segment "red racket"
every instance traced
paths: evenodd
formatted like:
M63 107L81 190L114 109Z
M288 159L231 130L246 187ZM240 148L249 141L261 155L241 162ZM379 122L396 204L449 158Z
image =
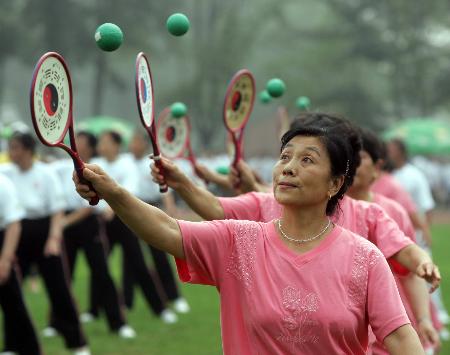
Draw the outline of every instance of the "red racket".
M149 136L153 147L153 156L155 163L159 170L160 174L164 176L164 170L160 160L161 158L159 148L156 139L154 115L154 98L152 78L149 63L146 56L142 51L137 55L136 62L136 72L135 81L137 104L141 121ZM162 193L167 192L168 188L167 184L164 182L160 184L160 192Z
M30 106L32 121L35 130L38 137L43 144L52 147L58 147L63 149L69 154L73 161L76 172L80 180L88 185L92 191L95 191L91 183L87 182L83 177L84 164L77 152L73 124L73 115L72 111L73 105L72 87L71 80L68 68L62 56L54 52L48 52L41 57L37 63L33 73L30 91ZM67 131L69 131L70 147L63 143ZM90 205L96 205L100 198L96 196L90 199Z
M223 117L225 125L231 137L234 147L234 158L232 164L235 168L240 159L243 157L243 145L244 129L252 112L255 96L255 85L253 76L251 72L245 69L239 71L234 75L229 84L226 93L223 111Z
M170 159L183 158L188 160L197 176L202 177L198 172L196 165L197 161L191 145L190 136L191 129L189 117L185 116L178 118L174 117L171 113L171 109L167 106L161 113L158 118L157 127L157 141L161 151L162 155Z

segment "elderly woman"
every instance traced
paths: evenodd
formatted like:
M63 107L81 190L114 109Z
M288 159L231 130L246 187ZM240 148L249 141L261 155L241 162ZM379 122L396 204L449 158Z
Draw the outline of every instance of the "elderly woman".
M87 164L84 176L124 222L141 238L153 246L170 253L178 258L180 274L185 281L216 286L220 294L223 348L225 354L364 354L368 346L368 325L392 354L424 354L418 337L409 323L388 264L379 250L365 239L332 223L330 218L353 178L359 159L360 142L357 136L347 134L345 125L338 125L327 130L311 127L297 127L283 135L280 158L273 170L275 199L283 207L280 218L267 222L238 221L188 222L175 220L158 209L140 201L118 185L97 166ZM95 194L74 175L77 191L85 198L92 198Z

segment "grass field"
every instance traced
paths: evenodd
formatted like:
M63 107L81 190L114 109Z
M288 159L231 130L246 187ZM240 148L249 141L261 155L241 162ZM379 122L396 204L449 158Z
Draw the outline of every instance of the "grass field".
M221 353L218 297L215 288L209 287L182 285L182 291L192 307L192 311L186 315L180 315L178 324L170 325L165 325L151 314L138 290L135 307L129 314L129 322L136 330L138 334L137 338L132 340L123 340L109 333L105 321L101 319L84 326L93 354L123 355L182 354L209 355ZM444 280L442 284L442 290L447 305L450 309L450 237L450 225L436 225L433 230L434 242L433 248L435 261L439 264ZM40 293L36 294L29 292L29 287L26 287L26 299L33 316L35 324L39 331L46 325L48 306L42 287ZM87 305L87 277L88 273L84 259L81 255L78 260L76 273L75 292L81 310L85 310ZM49 355L58 354L70 354L64 348L63 341L59 337L41 340L45 353ZM120 274L118 266L120 256L116 250L110 260L116 280ZM446 343L441 354L450 354L450 343Z

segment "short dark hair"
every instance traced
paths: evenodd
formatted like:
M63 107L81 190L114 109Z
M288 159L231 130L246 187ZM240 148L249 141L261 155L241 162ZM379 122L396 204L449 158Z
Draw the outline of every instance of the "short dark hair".
M368 153L374 163L375 163L381 159L385 159L385 151L383 145L381 141L375 133L367 129L361 128L360 133L362 144L362 149Z
M14 140L19 142L23 147L25 149L32 152L34 154L36 150L36 141L35 139L30 133L26 132L14 132L10 139L10 142Z
M394 138L389 141L390 144L394 144L399 150L400 152L403 156L406 161L408 158L408 151L406 145L402 139L398 138Z
M281 140L281 151L292 138L300 135L317 137L322 141L326 148L331 161L331 173L333 177L344 176L344 182L338 193L329 200L326 209L326 214L329 216L334 213L339 202L343 197L348 188L352 185L356 170L360 163L360 158L359 153L361 149L361 142L359 134L357 130L347 119L334 115L323 113L303 113L292 122L290 130L285 133Z
M116 131L112 130L107 130L102 133L102 135L109 135L112 139L117 145L121 145L123 140L121 134Z
M77 137L83 137L87 140L89 147L95 150L97 145L97 139L95 135L87 131L80 131L77 133Z

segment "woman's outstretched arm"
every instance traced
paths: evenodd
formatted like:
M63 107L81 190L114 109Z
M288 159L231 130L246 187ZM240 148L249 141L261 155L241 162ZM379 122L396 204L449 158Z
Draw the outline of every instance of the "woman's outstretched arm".
M178 258L184 259L184 254L182 240L182 236L178 224L176 220L157 208L149 205L141 201L119 185L111 178L98 166L91 164L86 164L83 173L84 178L92 184L98 195L106 201L118 216L137 236L156 248L167 252ZM95 193L89 189L88 185L82 183L74 172L73 178L77 191L83 198L88 199L94 197Z

